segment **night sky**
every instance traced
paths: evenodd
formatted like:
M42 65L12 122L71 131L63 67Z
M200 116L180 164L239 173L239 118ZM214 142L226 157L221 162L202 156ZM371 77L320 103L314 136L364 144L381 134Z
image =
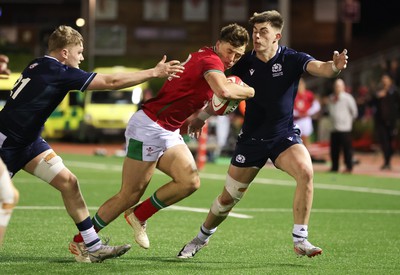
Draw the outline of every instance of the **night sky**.
M361 6L361 15L360 22L353 25L353 34L357 36L359 35L363 36L368 35L378 34L394 28L395 26L400 27L400 9L397 7L399 2L398 1L376 0L360 0Z

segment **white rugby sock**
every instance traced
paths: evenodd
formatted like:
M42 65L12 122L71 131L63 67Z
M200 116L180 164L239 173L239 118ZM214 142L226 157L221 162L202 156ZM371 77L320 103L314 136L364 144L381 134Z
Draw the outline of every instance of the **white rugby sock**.
M209 238L214 234L217 229L217 227L209 230L210 229L205 228L204 225L202 225L199 232L197 236L197 238L204 242L208 241Z
M88 251L93 252L99 249L102 243L98 236L92 225L92 227L86 230L82 231L80 231L80 233L82 236L87 247L87 249Z
M308 236L308 225L306 225L294 224L293 231L292 230L293 241L296 242L304 241Z

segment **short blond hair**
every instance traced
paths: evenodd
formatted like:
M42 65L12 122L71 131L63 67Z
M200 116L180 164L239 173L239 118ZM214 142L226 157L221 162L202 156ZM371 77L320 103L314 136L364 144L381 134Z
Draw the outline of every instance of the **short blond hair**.
M57 49L62 49L68 46L73 45L79 45L83 44L83 38L81 34L76 30L69 26L62 25L58 27L57 27L50 36L48 42L48 51L51 52Z

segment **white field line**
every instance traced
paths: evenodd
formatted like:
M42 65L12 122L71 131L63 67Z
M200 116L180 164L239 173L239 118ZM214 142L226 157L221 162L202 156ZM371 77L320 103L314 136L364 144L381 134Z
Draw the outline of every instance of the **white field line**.
M333 190L354 192L379 194L388 195L400 196L400 191L398 190L383 189L364 187L359 187L340 185L324 184L318 183L314 183L314 188L317 189ZM93 169L99 170L112 171L121 171L121 166L115 165L109 165L96 163L78 162L68 162L68 166ZM295 186L295 182L290 180L282 180L262 178L256 178L253 183L269 185L288 186ZM225 175L211 174L205 173L201 173L201 177L204 178L225 181ZM163 174L157 170L156 170L156 174Z
M312 213L328 213L337 214L341 213L358 214L400 214L400 210L390 210L368 209L312 209ZM279 213L277 212L291 213L293 209L289 208L235 208L236 212L250 212L256 213L262 212ZM169 207L162 210L177 211L183 211L201 213L208 213L209 209L204 208L186 207L174 205ZM65 206L16 206L15 210L65 210ZM247 219L254 218L248 215L235 213L231 212L230 215L231 217ZM98 207L88 207L88 209L94 211L98 209Z
M381 189L362 187L355 187L336 185L331 185L314 183L314 187L320 189L338 190L345 191L393 195L400 196L400 191L394 190ZM367 209L312 209L312 213L331 213L335 214L340 213L365 214L400 214L400 210L389 210ZM82 162L68 162L68 166L99 170L110 171L121 171L121 166ZM235 208L235 212L271 212L275 213L280 212L292 213L292 208ZM294 181L284 180L278 180L262 178L256 178L253 183L268 185L289 186L295 186ZM203 208L186 207L173 205L164 210L177 211L184 211L202 213L208 213L209 209ZM18 206L14 209L29 210L65 210L64 206ZM201 177L211 179L225 181L225 175L211 174L201 173ZM253 216L231 212L229 216L237 218L248 219L253 218ZM91 210L97 211L98 207L87 207ZM156 170L156 174L162 174L162 173Z
M186 207L173 205L166 208L162 210L179 211L193 212L202 213L208 213L210 209L202 208ZM65 206L17 206L13 209L20 210L65 210ZM248 215L231 212L228 216L238 218L245 219L250 219L254 217ZM93 210L94 211L98 210L98 207L88 207L89 210Z

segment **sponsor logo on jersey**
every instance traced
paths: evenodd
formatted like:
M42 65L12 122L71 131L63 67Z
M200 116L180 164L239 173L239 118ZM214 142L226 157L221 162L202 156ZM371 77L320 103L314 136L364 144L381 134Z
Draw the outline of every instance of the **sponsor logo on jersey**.
M251 76L254 74L255 70L254 69L250 69L249 71Z

